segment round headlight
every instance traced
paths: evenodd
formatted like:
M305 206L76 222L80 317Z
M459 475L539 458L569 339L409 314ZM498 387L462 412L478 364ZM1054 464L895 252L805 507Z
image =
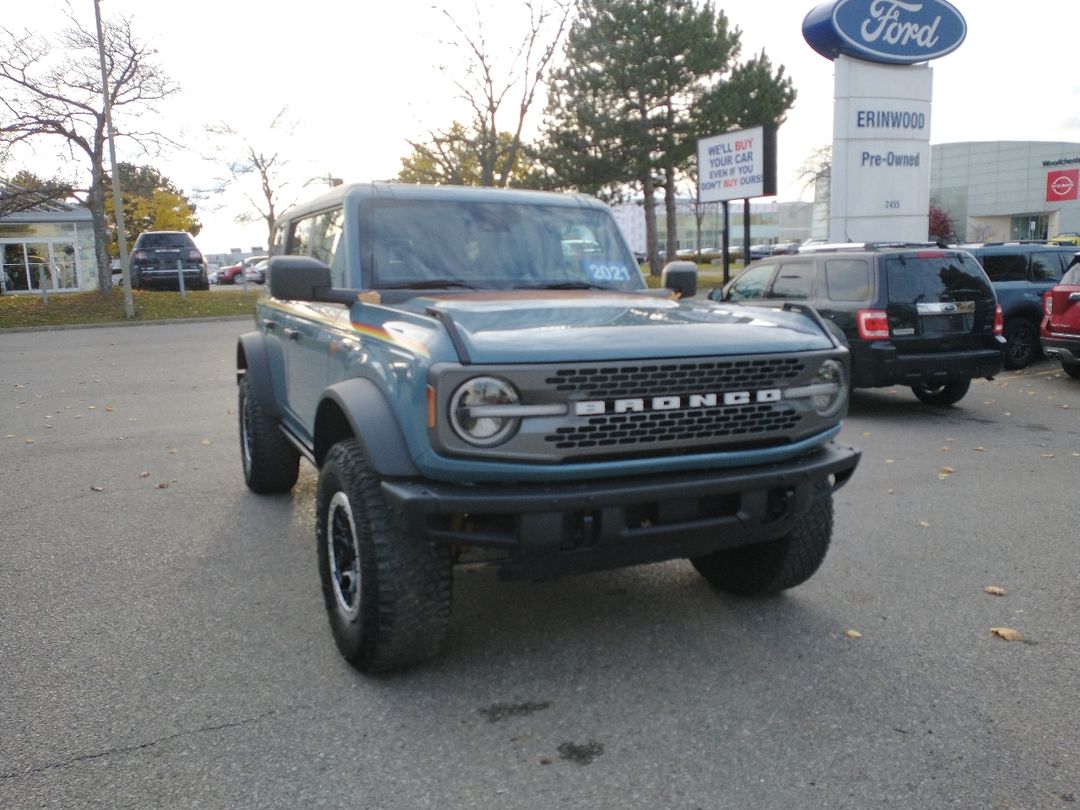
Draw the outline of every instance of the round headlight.
M457 388L450 401L450 417L453 428L459 437L473 445L485 447L497 445L510 437L517 428L520 419L516 416L499 414L500 406L513 406L519 402L517 392L507 381L493 377L477 377L467 381Z
M840 361L833 359L826 359L818 370L813 383L815 389L819 389L811 399L815 412L823 417L831 417L840 412L846 402L848 391L847 375L844 366Z

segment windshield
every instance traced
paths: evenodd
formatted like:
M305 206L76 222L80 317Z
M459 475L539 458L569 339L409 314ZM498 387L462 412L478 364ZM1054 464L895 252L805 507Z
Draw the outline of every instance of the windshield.
M477 289L550 288L601 288L636 291L646 285L611 216L604 210L575 207L481 202L405 200L375 202L370 205L363 259L365 275L373 279L374 288L473 288Z

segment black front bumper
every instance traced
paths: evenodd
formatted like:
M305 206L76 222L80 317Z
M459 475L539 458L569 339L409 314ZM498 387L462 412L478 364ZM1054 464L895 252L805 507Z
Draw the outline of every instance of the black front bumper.
M772 539L787 534L816 499L847 483L859 460L859 450L831 443L817 451L791 461L748 468L557 484L507 485L465 485L428 481L385 480L381 485L393 517L404 531L421 535L435 543L500 549L510 553L502 568L503 575L541 578L576 571L596 570L670 559L696 557L721 549Z
M959 379L990 378L1001 372L1003 361L1004 338L995 335L996 347L943 352L900 353L891 343L883 342L852 346L852 374L854 387L859 388L925 384L936 385Z

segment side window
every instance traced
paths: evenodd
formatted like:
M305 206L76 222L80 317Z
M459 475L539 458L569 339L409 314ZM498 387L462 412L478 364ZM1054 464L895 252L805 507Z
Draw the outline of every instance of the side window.
M1066 254L1048 251L1044 253L1033 253L1031 259L1031 266L1032 280L1038 282L1053 282L1059 280L1063 271Z
M868 300L870 296L870 269L867 261L858 259L827 260L825 267L825 273L827 292L827 297L832 301L859 302Z
M774 264L764 264L751 267L741 273L728 287L724 299L733 301L760 299L764 296L767 284L775 268Z
M312 238L313 218L308 217L294 222L288 236L285 252L291 255L309 255Z
M800 262L786 262L782 264L767 297L771 299L802 300L810 298L813 290L816 273L816 266L813 262L802 261Z
M349 286L345 277L346 269L345 255L341 245L341 239L343 228L343 211L339 208L315 216L311 232L310 255L329 266L332 271L332 280L335 287L344 287Z
M992 282L1015 281L1023 281L1027 279L1027 256L1019 254L984 254L982 258L982 264L987 275Z

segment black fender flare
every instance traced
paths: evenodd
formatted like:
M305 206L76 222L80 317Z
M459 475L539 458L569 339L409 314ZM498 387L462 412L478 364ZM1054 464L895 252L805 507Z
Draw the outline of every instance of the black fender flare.
M417 477L421 475L414 463L396 414L383 393L372 380L364 378L351 378L329 386L324 392L318 408L315 423L315 461L319 467L333 443L347 437L358 439L371 467L378 475L388 477ZM348 425L340 425L338 414L343 415Z
M251 393L263 408L275 417L280 417L280 412L273 391L268 354L266 346L266 338L261 332L249 332L240 336L237 345L237 385L244 376L248 379Z

